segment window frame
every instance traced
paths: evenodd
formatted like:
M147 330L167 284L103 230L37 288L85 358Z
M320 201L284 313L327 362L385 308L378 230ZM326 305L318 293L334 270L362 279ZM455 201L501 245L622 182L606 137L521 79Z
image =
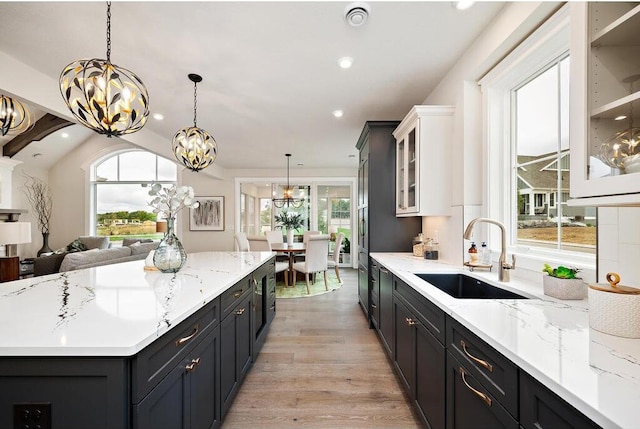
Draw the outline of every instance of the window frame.
M565 250L533 247L517 243L517 216L513 216L518 209L515 199L517 179L516 175L517 155L514 149L515 129L512 125L515 113L515 90L524 85L570 54L570 25L569 8L566 4L519 45L479 81L482 94L483 116L483 163L487 173L487 180L483 191L485 204L484 211L487 217L501 221L505 225L508 251L518 256L520 267L539 270L540 262L572 264L578 267L591 269L595 268L595 255ZM488 239L493 251L500 251L495 245L501 241L498 229L487 228ZM529 204L535 204L535 197L532 193L529 197Z

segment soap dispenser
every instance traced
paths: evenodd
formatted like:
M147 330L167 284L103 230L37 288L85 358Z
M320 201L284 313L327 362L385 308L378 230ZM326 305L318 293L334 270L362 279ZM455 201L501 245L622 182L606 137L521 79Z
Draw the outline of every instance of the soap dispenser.
M490 265L491 263L491 254L486 242L482 242L480 252L480 264L483 265Z
M470 247L468 251L469 255L469 262L472 264L478 264L478 250L476 246L475 242L472 242Z

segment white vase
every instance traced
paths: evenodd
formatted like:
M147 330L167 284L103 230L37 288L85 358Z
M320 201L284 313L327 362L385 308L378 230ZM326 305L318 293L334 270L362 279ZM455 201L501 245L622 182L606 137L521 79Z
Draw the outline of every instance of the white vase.
M294 235L294 230L292 229L287 229L287 244L289 245L293 245Z

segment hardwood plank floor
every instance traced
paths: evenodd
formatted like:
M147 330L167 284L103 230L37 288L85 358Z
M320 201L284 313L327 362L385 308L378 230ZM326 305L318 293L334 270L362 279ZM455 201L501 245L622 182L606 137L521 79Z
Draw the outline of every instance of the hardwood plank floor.
M315 297L278 300L276 316L262 351L248 375L223 424L222 429L346 428L377 428L412 429L421 427L388 362L374 330L370 329L358 304L357 291L357 270L341 269L344 286L336 291Z

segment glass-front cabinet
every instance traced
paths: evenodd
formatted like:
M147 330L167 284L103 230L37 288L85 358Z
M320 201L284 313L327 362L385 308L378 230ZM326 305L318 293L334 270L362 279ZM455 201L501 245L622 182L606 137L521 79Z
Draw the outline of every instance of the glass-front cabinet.
M572 205L611 205L640 204L640 30L640 2L571 2L571 94L570 98L571 124L571 183Z
M452 122L454 110L452 106L414 106L393 133L396 140L396 216L436 216L449 215L451 208L451 168Z

